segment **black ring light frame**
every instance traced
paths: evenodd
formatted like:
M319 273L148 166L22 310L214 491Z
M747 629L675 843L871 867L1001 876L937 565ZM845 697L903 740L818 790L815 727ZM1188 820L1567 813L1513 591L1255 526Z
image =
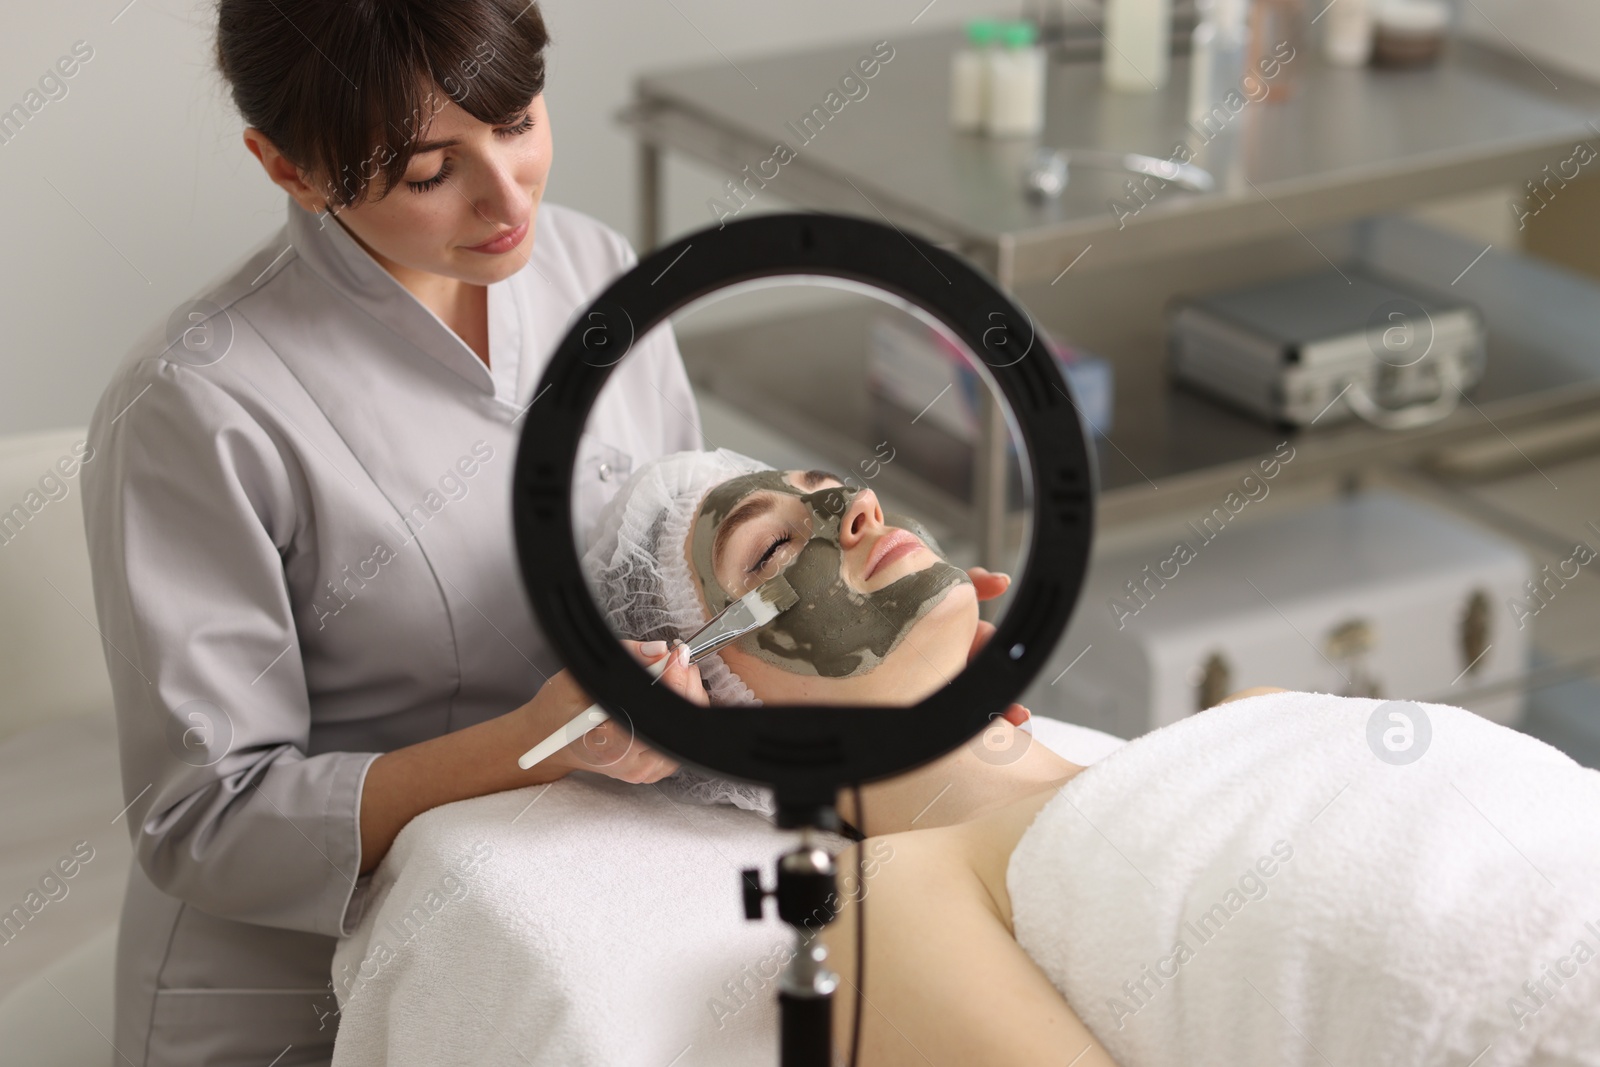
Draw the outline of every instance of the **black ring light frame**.
M587 692L613 712L620 710L648 743L688 763L773 787L779 826L836 825L833 809L838 787L898 774L936 758L970 739L1018 696L1043 665L1066 626L1084 581L1092 536L1095 471L1088 439L1064 379L1027 314L967 261L911 235L866 219L795 212L754 217L697 232L655 252L609 286L574 322L549 362L522 434L514 472L513 517L522 577L534 611L556 653ZM914 707L827 706L698 707L659 686L628 656L602 618L582 575L572 516L572 486L580 437L597 396L632 344L681 308L728 285L784 275L832 276L883 290L927 311L985 363L979 372L1004 396L1030 466L1033 498L1030 551L995 635L955 679Z

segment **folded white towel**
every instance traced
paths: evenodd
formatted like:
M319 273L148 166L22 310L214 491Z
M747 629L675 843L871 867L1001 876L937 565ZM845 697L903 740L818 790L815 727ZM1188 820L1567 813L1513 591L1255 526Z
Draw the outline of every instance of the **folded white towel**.
M584 773L547 786L511 791L435 808L406 825L377 869L358 930L336 949L332 976L341 1007L333 1067L630 1067L760 1067L777 1063L776 977L791 953L792 931L774 917L750 923L742 913L739 870L758 866L770 885L774 858L794 845L795 835L778 833L760 812L762 793L722 788L700 776L660 787L627 785ZM1034 736L1068 759L1087 764L1119 742L1093 730L1037 719ZM841 892L855 892L853 869L840 872Z
M1294 693L1265 695L1221 706L1133 741L1069 782L1026 831L1007 868L1017 938L1122 1067L1226 1065L1600 1065L1600 775L1540 742L1457 708Z

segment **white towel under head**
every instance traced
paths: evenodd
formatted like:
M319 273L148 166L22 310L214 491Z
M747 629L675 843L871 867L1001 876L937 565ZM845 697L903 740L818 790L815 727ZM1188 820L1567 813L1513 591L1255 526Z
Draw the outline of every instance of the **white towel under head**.
M1229 1065L1600 1065L1600 772L1582 768L1556 749L1455 707L1421 704L1432 731L1425 752L1407 765L1378 756L1388 715L1368 734L1379 700L1289 692L1224 705L1135 740L1074 778L1040 813L1014 851L1007 873L1017 938L1122 1067Z

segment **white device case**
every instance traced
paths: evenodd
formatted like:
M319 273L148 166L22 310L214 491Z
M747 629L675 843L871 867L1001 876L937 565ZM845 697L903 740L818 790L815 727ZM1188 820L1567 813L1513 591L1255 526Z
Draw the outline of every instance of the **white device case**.
M1176 564L1176 543L1097 556L1072 624L1053 656L1054 663L1025 698L1039 712L1130 738L1194 713L1243 688L1268 685L1303 691L1458 703L1505 725L1520 720L1525 696L1518 687L1491 689L1526 672L1530 633L1510 609L1534 571L1521 547L1467 522L1389 491L1374 491L1238 525L1181 528L1193 558ZM1471 700L1462 699L1482 687L1492 691Z

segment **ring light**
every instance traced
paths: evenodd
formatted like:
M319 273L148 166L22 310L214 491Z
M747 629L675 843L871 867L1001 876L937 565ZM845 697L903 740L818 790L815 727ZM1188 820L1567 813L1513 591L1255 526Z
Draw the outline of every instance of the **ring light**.
M1095 475L1088 439L1061 372L1026 312L965 260L911 235L866 219L795 212L755 217L699 231L655 252L613 283L576 319L550 360L538 389L540 411L525 421L514 472L513 515L521 574L534 612L560 659L599 704L625 713L640 736L679 760L773 788L779 827L829 825L838 788L915 768L969 740L1021 693L1044 664L1067 624L1085 577L1091 541ZM913 707L821 706L699 707L652 683L604 622L582 575L572 513L572 485L580 437L599 392L633 344L686 305L728 286L787 275L822 275L871 286L926 311L984 364L975 368L1008 404L1012 430L1021 438L1033 492L1030 550L994 637L953 681Z

